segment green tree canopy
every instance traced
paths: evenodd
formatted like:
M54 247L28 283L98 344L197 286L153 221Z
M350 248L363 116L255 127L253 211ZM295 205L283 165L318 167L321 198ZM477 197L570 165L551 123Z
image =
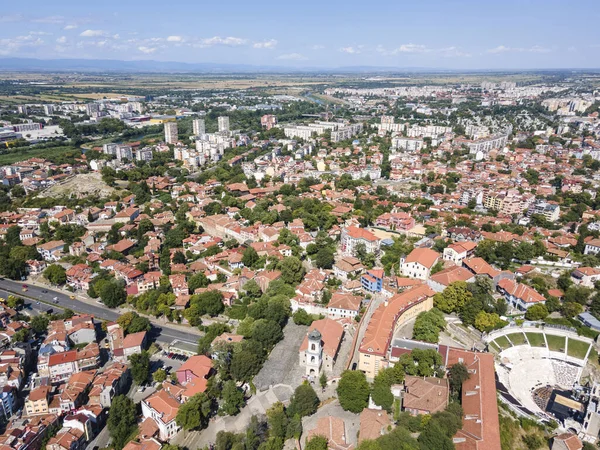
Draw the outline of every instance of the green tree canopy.
M351 371L347 370L343 372L337 388L338 399L342 408L358 414L366 407L367 407L370 393L370 387L363 372L359 371Z

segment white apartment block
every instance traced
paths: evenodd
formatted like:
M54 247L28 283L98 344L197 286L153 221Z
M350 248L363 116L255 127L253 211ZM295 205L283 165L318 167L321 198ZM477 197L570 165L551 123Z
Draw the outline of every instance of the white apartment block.
M178 140L178 130L177 123L175 122L165 122L164 125L165 138L165 142L169 144L174 144L179 141Z
M205 128L205 123L204 119L196 119L192 121L193 130L193 134L196 136L202 135L206 133Z
M218 117L218 131L221 132L229 132L230 130L230 121L228 116L222 116Z
M424 145L424 141L421 139L411 138L399 136L392 138L392 149L401 149L406 150L412 152L416 152L421 150Z

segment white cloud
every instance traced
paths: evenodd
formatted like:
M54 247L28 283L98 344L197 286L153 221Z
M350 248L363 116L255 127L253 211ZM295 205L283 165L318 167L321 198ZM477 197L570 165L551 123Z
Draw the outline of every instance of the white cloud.
M254 48L261 49L274 49L277 45L278 41L274 39L264 41L256 42L253 45Z
M56 43L63 44L67 42L67 40L66 36L62 36L56 39Z
M527 52L532 53L548 53L553 50L537 45L528 48L518 47L509 47L502 45L500 45L494 48L489 49L485 52L492 54L497 54L510 52L519 53Z
M424 53L432 51L424 45L419 45L410 43L408 44L404 44L397 48L398 49L393 50L394 53Z
M320 50L325 48L325 46L324 45L316 44L311 47L312 50Z
M79 34L81 35L79 36L86 37L96 37L103 36L107 33L105 31L101 30L96 30L88 29Z
M23 16L20 14L12 14L10 15L0 15L0 23L18 22L23 20Z
M28 47L38 47L46 43L40 37L30 34L28 35L17 36L13 38L6 38L0 39L0 54L5 55L11 54L18 51Z
M166 40L169 42L183 42L184 40L182 36L172 35L170 36L168 36Z
M76 29L79 27L76 25L67 25L62 29L65 30L71 30Z
M154 53L157 49L158 48L153 47L142 46L138 47L138 49L139 51L146 54L150 54Z
M277 59L284 60L294 60L298 61L307 59L305 56L299 53L290 53L286 54L278 55Z
M348 47L344 47L340 48L340 51L345 53L352 54L357 54L361 53L361 51L359 47L355 47L349 46Z
M36 23L57 24L61 24L65 22L65 18L63 16L53 15L55 16L50 16L38 18L33 19L32 22Z
M446 57L469 57L473 56L470 53L462 51L461 49L457 47L451 46L452 47L443 48L436 50L441 56Z
M40 31L31 31L30 30L29 35L37 35L41 36L46 35L52 35L52 33Z
M213 36L215 37L200 39L194 46L201 47L209 47L218 45L231 46L239 46L247 44L247 40L245 39L234 37L227 37Z

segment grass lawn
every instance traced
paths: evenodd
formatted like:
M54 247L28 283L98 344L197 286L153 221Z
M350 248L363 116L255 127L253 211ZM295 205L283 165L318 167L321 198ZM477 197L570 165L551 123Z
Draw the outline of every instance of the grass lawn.
M514 346L522 345L526 343L525 337L522 332L515 332L517 333L508 334L507 336Z
M492 341L488 343L488 346L492 349L499 353L500 353L501 349L496 345L494 341Z
M529 333L525 333L527 338L529 342L532 347L545 347L545 343L544 339L543 334L539 333L535 333L527 332Z
M512 346L508 340L505 336L501 336L496 339L495 340L496 345L503 349L503 350L508 348Z
M553 351L564 351L565 349L565 337L561 336L546 334L546 337L548 344L549 349Z
M579 340L573 339L569 339L568 344L568 348L567 350L568 356L574 357L580 359L584 358L588 350L590 344Z
M0 165L6 165L35 157L46 158L51 158L69 152L80 152L77 148L70 146L61 146L59 147L37 149L31 148L33 149L24 148L14 152L9 149L8 148L7 153L0 153Z

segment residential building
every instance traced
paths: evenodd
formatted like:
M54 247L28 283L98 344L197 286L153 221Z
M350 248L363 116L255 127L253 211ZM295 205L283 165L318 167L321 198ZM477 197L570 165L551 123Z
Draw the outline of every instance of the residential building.
M205 120L203 119L195 119L192 121L193 135L196 136L202 135L206 133L205 124Z
M580 267L571 272L571 279L574 284L580 285L589 288L594 288L595 284L600 278L600 269L591 267Z
M402 293L393 296L378 307L371 317L359 348L359 362L358 369L364 371L368 379L373 380L381 368L389 367L389 349L392 338L398 329L407 321L415 317L420 313L433 308L433 297L435 293L430 287L424 284L420 284Z
M415 278L423 280L430 279L431 271L440 258L440 254L428 248L415 248L408 256L400 259L400 264L402 275L411 278Z
M468 257L472 256L477 245L476 243L469 241L464 241L451 244L443 250L443 259L454 262L457 265L462 265L462 261Z
M447 407L449 399L449 385L448 378L406 376L404 383L404 392L402 396L402 409L413 415L433 414L442 411Z
M165 138L165 142L168 144L176 144L178 141L178 127L176 122L165 122L164 125Z
M228 116L219 116L218 119L218 131L221 132L229 132L230 130L230 120Z
M380 239L375 234L365 229L354 226L350 226L343 229L341 237L341 250L344 255L356 256L357 245L363 244L365 249L366 253L378 254L380 249Z
M361 285L363 289L367 292L372 293L378 293L382 291L383 286L384 270L382 269L370 269L365 272L361 277Z
M165 442L172 438L180 429L176 422L177 413L181 405L177 398L172 395L163 388L142 401L142 414L144 418L151 418L159 429L159 439Z
M497 285L498 291L504 295L508 304L514 308L521 310L526 310L530 307L536 304L544 304L546 300L543 296L534 289L522 283L518 283L510 279L502 279Z

